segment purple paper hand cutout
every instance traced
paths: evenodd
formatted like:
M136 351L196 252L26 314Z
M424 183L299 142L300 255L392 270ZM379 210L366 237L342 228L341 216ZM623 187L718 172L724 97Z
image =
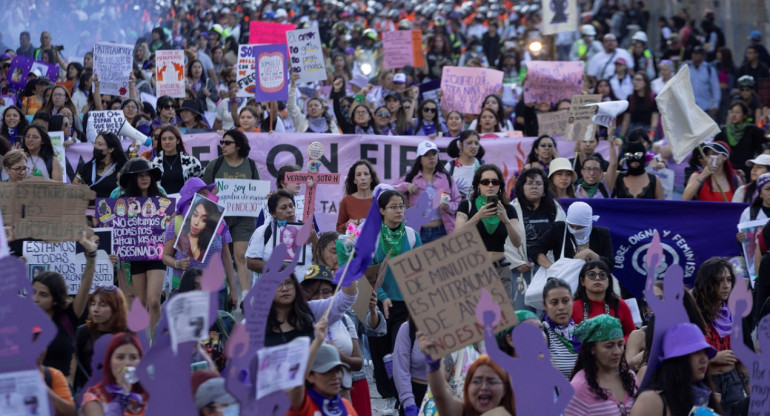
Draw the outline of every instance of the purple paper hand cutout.
M568 380L551 364L550 353L543 337L542 331L535 325L520 323L514 328L512 336L518 357L510 357L499 349L493 330L493 322L500 319L500 311L487 290L483 288L476 309L477 320L484 325L484 339L488 356L510 374L515 397L527 399L515 400L516 414L525 415L557 416L561 414L574 394L574 390ZM558 398L554 399L554 387L558 392ZM533 373L538 376L533 378Z
M132 331L138 333L149 326L150 318L148 313L138 297L133 300L130 311L127 316L127 326Z
M426 210L430 204L427 193L423 192L412 207L407 209L405 213L405 224L413 229L418 230L423 226L430 222L430 215L424 216Z

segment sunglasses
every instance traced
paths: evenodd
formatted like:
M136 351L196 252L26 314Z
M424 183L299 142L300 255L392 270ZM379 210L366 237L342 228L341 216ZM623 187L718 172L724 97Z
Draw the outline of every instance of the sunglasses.
M390 118L391 116L391 114L386 112L380 112L376 113L376 116L386 118Z
M168 104L164 105L159 106L159 109L164 110L168 109L172 109L176 108L172 105Z
M499 186L501 183L501 181L497 179L483 179L479 181L480 184L484 186Z
M600 280L600 281L609 279L608 278L608 276L605 272L601 272L597 273L591 271L586 273L586 277L591 280Z
M225 146L231 145L235 143L235 141L226 140L222 140L218 143L220 143L220 146L224 147Z
M423 108L423 112L436 113L437 109L438 108L429 107L425 107L427 108Z
M642 152L636 152L632 153L625 153L624 156L627 159L641 159L644 157L644 153Z

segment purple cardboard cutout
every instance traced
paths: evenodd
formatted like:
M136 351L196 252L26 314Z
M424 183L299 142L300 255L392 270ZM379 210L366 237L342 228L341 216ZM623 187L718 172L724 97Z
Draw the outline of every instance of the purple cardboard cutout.
M143 305L138 297L133 300L130 311L127 316L127 325L130 330L137 333L148 327L150 320L149 315L147 311Z
M731 337L732 341L732 349L738 358L750 372L750 398L749 415L770 415L770 370L770 331L770 315L766 316L760 321L757 332L761 353L756 353L746 346L743 341L743 318L751 314L753 301L752 294L743 278L736 279L736 283L728 300L728 306L733 316L733 323Z
M103 360L107 350L107 348L113 336L112 334L107 334L100 337L94 344L92 358L90 364L91 375L85 385L77 394L75 399L77 404L82 403L82 396L89 388L99 383L103 378Z
M228 363L224 373L227 390L239 401L241 415L253 415L276 416L283 415L289 410L290 406L287 396L283 391L274 392L258 400L256 399L257 371L258 365L257 350L264 347L265 329L270 308L279 285L290 276L299 260L301 252L297 252L291 263L285 265L283 260L286 256L286 245L277 245L265 265L260 277L244 299L244 310L246 325L236 324L226 347ZM306 242L312 229L312 222L305 223L298 233L295 241L302 245Z
M675 263L669 267L664 277L664 294L663 299L659 299L654 295L653 287L655 282L656 270L662 258L663 252L659 234L656 230L647 252L646 261L648 274L645 289L645 297L655 316L655 321L652 346L648 346L650 351L647 370L640 386L642 388L651 382L660 363L661 347L663 336L669 329L680 323L690 322L683 304L684 289L683 284L684 273L682 267Z
M534 325L520 323L514 327L512 336L518 357L511 357L499 349L493 330L494 325L500 318L500 309L487 290L482 288L480 298L476 308L477 319L484 325L484 339L488 356L510 375L515 396L527 400L515 400L516 414L523 415L557 416L561 414L574 394L574 390L569 382L551 363L549 350L544 340L542 331ZM558 398L554 399L554 387L558 392ZM536 378L531 377L536 374Z
M418 198L414 205L406 210L405 217L405 222L407 226L419 231L421 227L429 223L430 221L430 215L426 216L424 214L430 203L427 192L423 192Z
M8 85L11 89L20 90L24 89L28 81L28 73L34 68L40 69L41 73L51 81L55 81L59 70L59 66L45 62L37 61L29 57L18 55L12 59L10 67L8 71Z

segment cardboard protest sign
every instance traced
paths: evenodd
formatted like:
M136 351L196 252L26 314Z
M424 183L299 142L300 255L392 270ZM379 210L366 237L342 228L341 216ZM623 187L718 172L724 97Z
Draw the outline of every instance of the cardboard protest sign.
M371 297L372 293L374 293L374 289L367 279L360 279L358 287L359 291L357 296L356 301L353 306L353 310L356 315L361 322L365 322L366 316L369 309L369 304Z
M563 99L571 100L574 95L582 94L583 84L583 76L584 66L582 61L569 62L553 61L529 61L527 65L527 74L524 86L524 99L526 103L545 102L555 103Z
M227 216L237 216L258 217L260 213L265 209L267 202L267 195L270 191L270 182L263 180L231 179L224 179L218 178L216 180L218 192L217 197L219 198L218 203L225 207Z
M299 82L305 82L322 81L327 79L327 75L321 42L318 28L314 27L312 28L295 30L286 32L286 39L289 50L290 58L290 72L299 74Z
M236 81L238 86L237 97L249 98L254 96L256 92L256 56L254 52L256 45L247 44L245 45L239 45L238 60L236 66Z
M48 133L54 150L55 157L59 163L62 171L62 179L63 183L67 183L66 164L65 156L64 139L64 133L61 131L52 131Z
M1 391L4 398L2 407L4 416L13 416L46 415L53 414L50 409L50 405L46 385L44 381L41 377L41 372L36 369L30 369L28 370L11 372L9 373L0 373L0 381Z
M592 118L593 122L604 127L609 127L616 123L617 117L627 109L629 104L627 100L621 100L617 101L611 101L588 104L585 106L590 107L597 107L597 112Z
M484 68L477 68L445 66L442 72L441 85L442 97L441 104L444 111L457 110L464 114L479 114L485 97L491 94L498 94L502 86L503 72Z
M476 322L476 307L483 287L487 290L501 310L499 322L494 327L495 332L508 328L516 322L510 299L499 278L495 266L489 261L483 241L475 227L462 227L450 235L397 256L390 261L390 269L394 274L411 316L419 329L435 341L436 349L430 354L435 360L458 349L483 339L483 326Z
M253 52L256 60L256 88L255 93L257 101L284 101L288 99L288 85L286 45L282 44L279 45L258 45L253 48Z
M11 65L8 71L8 75L7 79L9 88L19 90L23 90L28 81L28 73L35 69L39 70L42 75L50 80L56 81L59 70L59 66L45 62L36 61L32 58L20 55L16 55L11 61Z
M737 226L740 233L745 233L745 238L742 244L743 253L746 261L746 270L748 273L751 286L754 287L758 272L755 267L755 257L756 253L757 237L762 231L767 222L767 218L762 220L758 220L739 223Z
M383 64L386 69L390 69L401 68L408 65L418 67L423 66L425 62L422 47L422 30L414 30L408 31L396 30L394 31L387 31L382 33L383 43L383 53L384 59Z
M578 0L542 0L542 5L541 9L542 13L542 32L545 36L563 32L575 32L578 28Z
M132 45L97 42L94 46L93 61L93 71L99 78L101 93L120 96L128 96L128 89L129 79L132 69L134 48Z
M83 185L67 185L43 178L31 177L21 182L15 183L0 183L0 210L6 223L14 225L13 239L33 238L51 242L68 241L78 240L83 232L89 228L84 215L89 201L95 199L95 192Z
M569 127L565 139L569 141L576 141L583 140L589 137L593 137L594 130L591 126L593 125L592 117L596 113L597 108L593 106L586 106L586 104L597 103L601 102L601 94L590 94L586 95L573 95L568 116L568 123Z
M161 260L164 246L163 235L166 228L170 223L176 206L174 198L158 197L124 197L115 199L103 198L96 199L96 215L99 226L113 227L113 235L114 253L122 260Z
M560 136L564 137L568 129L568 110L562 110L562 111L542 113L537 113L538 129L538 135Z
M248 44L286 44L286 32L294 30L296 25L292 24L286 24L270 22L256 21L251 21L250 26L249 37Z
M86 260L84 252L76 250L76 243L72 241L57 243L47 243L40 241L25 241L23 247L23 254L27 260L28 275L31 280L38 272L47 271L55 271L63 276L67 287L68 294L75 295L79 289L82 276L86 266ZM109 257L109 253L103 250L97 250L95 273L91 289L101 286L113 286L113 266Z
M256 397L258 400L276 391L286 391L305 383L305 374L308 363L309 355L310 338L305 336L296 338L288 343L271 347L267 347L257 350L260 376L258 380Z
M156 96L160 97L165 95L174 98L183 98L185 95L185 58L183 50L159 50L155 52L156 70Z
M225 207L199 194L195 194L189 209L183 221L182 226L174 246L175 249L180 251L187 256L201 262L205 259L211 244L215 236L220 224L224 217Z
M107 110L103 111L90 111L89 114L88 124L93 125L94 131L98 132L105 131L109 131L117 134L126 120L122 110Z
M208 330L210 326L209 317L209 310L210 292L204 291L192 291L175 295L165 304L166 316L169 322L169 331L171 339L171 346L172 350L176 355L178 345L185 342L205 340L208 335Z

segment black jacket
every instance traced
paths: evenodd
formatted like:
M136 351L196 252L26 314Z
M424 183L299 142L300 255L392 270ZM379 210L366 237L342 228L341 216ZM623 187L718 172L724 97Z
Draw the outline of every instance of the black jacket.
M562 240L565 230L565 221L559 221L554 223L550 230L540 237L533 249L532 258L537 260L537 256L541 253L545 255L548 251L553 250L555 260L559 259L561 255ZM592 228L589 241L589 248L600 256L601 260L608 264L611 270L614 268L614 260L612 244L609 229L604 227L594 225ZM575 254L575 240L571 233L567 231L566 235L568 240L565 244L564 249L565 257L569 258L573 258Z

